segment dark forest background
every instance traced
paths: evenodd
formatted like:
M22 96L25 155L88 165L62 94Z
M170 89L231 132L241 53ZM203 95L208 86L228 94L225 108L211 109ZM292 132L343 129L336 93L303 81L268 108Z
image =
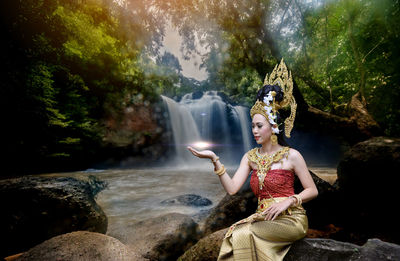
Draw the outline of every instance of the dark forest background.
M89 0L2 0L1 4L1 51L2 59L0 101L3 176L11 176L16 174L82 168L106 158L119 145L115 133L128 108L147 111L148 115L155 115L161 94L178 100L184 93L211 90L217 90L232 103L251 106L267 72L283 57L292 73L302 99L308 111L339 123L365 120L380 130L369 135L400 136L400 26L400 1L388 0L317 0L313 1L297 0L245 0L129 0L125 1ZM183 39L181 50L186 60L195 54L202 55L201 68L205 68L209 76L207 80L200 81L182 76L182 68L177 57L160 51L168 22L176 27ZM140 142L144 147L158 130L153 123L150 127L137 129L124 137L124 144ZM208 50L206 54L199 53L199 45Z

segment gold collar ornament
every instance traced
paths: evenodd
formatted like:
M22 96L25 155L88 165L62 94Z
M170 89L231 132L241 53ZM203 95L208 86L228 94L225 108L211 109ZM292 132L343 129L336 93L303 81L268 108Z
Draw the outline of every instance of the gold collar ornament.
M247 156L249 160L249 161L254 162L257 166L257 175L259 183L259 187L261 191L264 185L264 181L267 174L270 169L272 164L275 162L281 161L285 157L287 159L290 148L288 147L282 147L280 150L272 154L268 155L261 155L259 152L259 148L255 148L249 151Z
M285 119L285 133L286 137L290 138L290 133L293 127L297 106L297 104L293 95L293 84L291 72L288 72L287 68L282 57L279 67L277 64L274 69L270 75L267 74L264 80L264 85L279 85L283 92L283 99L279 102L275 101L275 91L271 91L264 97L263 101L257 100L253 106L250 111L251 119L256 114L260 114L264 116L271 124L273 126L272 131L274 133L279 134L279 129L275 121L276 119L276 112L280 109L290 106L291 111L290 116Z

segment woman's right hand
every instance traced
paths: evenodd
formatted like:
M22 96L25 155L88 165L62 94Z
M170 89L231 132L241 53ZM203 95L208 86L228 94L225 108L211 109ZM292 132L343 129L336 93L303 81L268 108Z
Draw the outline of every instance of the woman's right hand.
M201 158L208 158L212 160L216 159L217 158L216 154L212 151L211 150L207 150L199 151L189 146L187 148L193 155L198 157Z

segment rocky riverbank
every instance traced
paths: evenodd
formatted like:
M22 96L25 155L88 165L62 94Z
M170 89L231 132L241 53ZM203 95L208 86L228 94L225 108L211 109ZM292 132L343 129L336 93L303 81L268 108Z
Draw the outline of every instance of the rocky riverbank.
M0 185L0 199L2 207L1 224L4 238L8 238L1 251L2 257L20 253L24 254L15 256L14 260L174 260L215 260L226 229L230 224L254 212L257 203L247 187L235 196L226 196L210 211L194 217L177 213L164 214L158 217L127 223L123 231L107 228L107 217L95 201L96 193L106 186L98 180L86 181L69 178L24 177L19 179L1 180ZM314 175L312 175L320 193L318 198L304 205L309 218L310 228L307 238L294 243L285 260L400 260L400 249L398 236L395 229L390 229L396 224L396 220L382 212L378 223L371 220L378 218L368 206L368 202L378 206L387 207L387 203L382 203L380 198L371 194L371 188L380 195L391 198L395 197L397 177L393 175L400 166L400 140L384 137L379 137L355 145L342 159L338 168L338 180L332 185ZM163 204L208 204L207 199L194 195L183 195L166 200ZM300 185L297 181L295 190L301 190Z
M389 260L398 260L400 257L400 246L395 244L384 242L378 239L371 239L362 246L350 243L337 241L332 239L312 238L305 238L294 243L284 259L286 261L309 261L332 260L350 261L361 260L366 261ZM213 233L199 240L197 244L192 247L181 256L177 261L205 261L216 260L218 256L220 247L224 236L228 228Z
M68 177L56 178L34 177L23 177L21 178L0 180L0 204L1 208L0 223L0 229L3 239L0 256L6 256L26 250L48 239L61 234L79 230L84 230L102 233L106 233L108 224L107 217L99 205L95 202L95 195L106 185L99 181L94 179L87 181L82 181Z

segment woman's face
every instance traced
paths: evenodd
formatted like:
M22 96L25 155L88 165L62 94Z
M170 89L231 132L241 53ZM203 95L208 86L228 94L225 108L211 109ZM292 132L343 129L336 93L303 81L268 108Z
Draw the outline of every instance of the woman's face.
M252 125L252 132L257 143L257 144L261 144L265 143L269 141L272 134L272 130L270 124L265 117L260 114L256 114L253 116Z

